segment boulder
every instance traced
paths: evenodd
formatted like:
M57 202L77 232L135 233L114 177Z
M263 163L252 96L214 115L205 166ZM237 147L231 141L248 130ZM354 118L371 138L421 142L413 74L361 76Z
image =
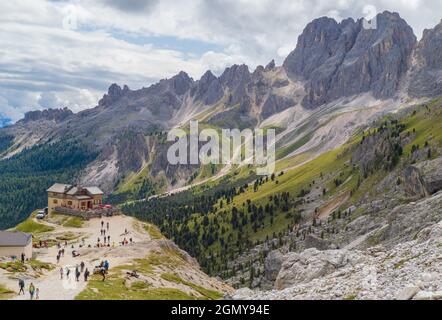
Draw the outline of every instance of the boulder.
M442 189L442 158L438 158L436 159L422 162L415 165L409 166L404 170L405 185L405 189L408 195L411 196L421 198L430 195L434 194Z
M286 259L283 263L280 271L275 282L275 289L280 290L287 288L300 283L308 282L314 279L319 278L331 273L348 264L351 260L347 250L336 250L320 251L314 248L305 250L301 253L290 253L286 255Z
M420 290L420 288L416 286L412 286L410 287L406 287L399 292L396 298L396 300L411 300Z
M323 251L329 249L331 249L330 248L332 244L330 241L322 239L314 235L310 234L305 237L305 239L304 244L306 249L313 248L315 248L321 251Z
M266 258L264 264L264 276L266 280L271 281L275 281L280 270L283 262L284 261L284 257L282 253L278 250L274 250L269 253Z

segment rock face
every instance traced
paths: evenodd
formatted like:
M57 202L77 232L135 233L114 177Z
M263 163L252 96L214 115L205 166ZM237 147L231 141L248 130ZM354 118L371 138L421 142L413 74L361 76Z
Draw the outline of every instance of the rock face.
M286 255L276 281L274 290L264 291L253 291L249 289L240 289L233 295L233 299L244 299L248 300L265 299L360 299L390 299L404 300L408 299L423 300L442 300L442 266L440 262L442 251L440 244L442 240L442 221L422 230L417 236L415 240L399 244L389 249L380 246L361 251L339 250L319 251L315 249L309 249L299 254L293 253Z
M341 97L346 97L370 91L377 98L392 98L397 92L400 81L408 70L412 51L416 43L416 39L410 26L396 13L385 12L377 16L377 29L364 29L362 20L355 21L350 19L337 23L334 19L322 18L315 20L309 24L299 38L296 49L288 56L284 63L284 67L290 76L296 78L304 80L307 94L303 101L303 105L309 108L313 108L325 104Z
M24 119L20 121L25 123L33 121L44 120L54 121L57 122L61 122L65 120L72 115L73 115L73 112L67 108L62 108L64 109L47 109L42 111L40 110L27 112L25 115Z
M305 237L305 245L306 249L311 248L315 248L319 250L324 250L331 249L331 242L320 238L314 235L313 235L310 234Z
M275 281L282 266L283 261L284 259L283 255L280 251L276 250L270 252L267 256L265 260L264 267L264 275L267 281Z
M442 94L442 21L433 29L428 29L424 31L423 36L418 45L416 50L415 57L416 63L411 81L409 87L409 94L414 97L430 97Z
M425 161L415 165L407 167L404 174L406 185L406 189L409 195L422 197L433 194L437 192L442 189L442 158L438 158L431 161Z
M280 290L287 288L300 283L309 282L313 280L330 274L350 263L355 263L358 258L353 254L344 250L340 250L320 251L314 248L310 248L301 253L291 253L287 255L275 282L275 289Z
M191 91L191 95L194 99L198 101L202 101L202 103L206 105L210 105L214 104L220 100L224 95L223 88L219 79L213 75L212 71L207 71L192 89Z

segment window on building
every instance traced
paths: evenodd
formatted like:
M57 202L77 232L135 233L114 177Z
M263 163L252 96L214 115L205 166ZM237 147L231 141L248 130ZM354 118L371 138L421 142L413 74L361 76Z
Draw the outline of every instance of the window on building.
M68 205L72 205L72 201L68 201Z
M57 204L58 202L57 198L56 200L55 198L53 201L54 204Z

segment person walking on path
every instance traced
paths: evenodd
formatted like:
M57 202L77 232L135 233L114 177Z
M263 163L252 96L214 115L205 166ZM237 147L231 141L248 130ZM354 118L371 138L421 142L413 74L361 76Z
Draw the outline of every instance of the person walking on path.
M23 279L19 279L19 294L20 296L22 292L23 294L24 296L25 294L24 290L25 286L25 283Z
M80 263L80 267L81 273L84 271L85 263L83 261Z
M107 229L108 231L110 226L109 223L108 221L106 225Z
M31 300L33 300L35 292L35 287L32 282L29 287L30 299Z
M23 252L21 255L21 262L24 263L25 261L25 255Z
M64 270L62 266L60 269L60 279L63 280Z
M108 237L108 243L110 243L110 235L108 235L107 239Z
M67 266L66 269L66 278L69 279L70 270Z
M106 278L106 271L104 267L102 267L100 271L100 272L102 276L102 281L104 282Z
M101 221L101 226L103 229L104 225L104 221Z
M76 272L75 277L76 275L76 281L79 282L79 278L81 274L79 270L77 268Z
M36 300L39 300L39 295L40 291L39 288L36 288Z
M88 271L87 267L84 273L84 281L87 282L88 280L88 278L90 274L89 269Z

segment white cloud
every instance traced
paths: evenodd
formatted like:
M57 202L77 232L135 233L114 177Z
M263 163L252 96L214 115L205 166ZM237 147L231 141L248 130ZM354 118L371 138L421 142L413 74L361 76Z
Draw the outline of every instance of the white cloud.
M171 76L183 69L196 79L209 68L219 75L226 66L236 63L247 63L252 70L258 64L265 64L274 57L279 64L295 46L298 35L309 21L322 15L331 15L337 18L362 17L364 5L373 5L380 12L384 10L397 11L412 25L417 35L421 35L423 29L432 27L439 22L442 3L418 0L375 0L367 1L345 0L282 0L278 1L266 0L191 0L183 1L161 0L102 0L93 2L84 0L58 1L30 0L0 1L0 112L17 120L28 110L62 104L76 110L94 106L109 84L115 82L137 88L148 85L162 78ZM184 49L168 45L174 39L196 40L195 49L190 48ZM153 37L159 40L169 38L167 44L151 41ZM208 44L208 49L196 48L199 43Z

